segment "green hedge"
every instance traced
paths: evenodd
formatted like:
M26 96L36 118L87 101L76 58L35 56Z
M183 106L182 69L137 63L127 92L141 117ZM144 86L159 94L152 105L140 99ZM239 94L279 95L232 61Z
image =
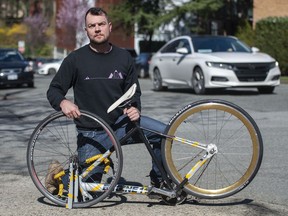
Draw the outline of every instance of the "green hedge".
M238 30L236 36L251 46L254 46L260 49L261 52L267 53L277 60L281 69L282 75L288 75L288 37L287 39L288 31L288 17L269 17L258 21L256 24L255 30L252 30L252 28L247 26L247 23L242 24L242 25Z

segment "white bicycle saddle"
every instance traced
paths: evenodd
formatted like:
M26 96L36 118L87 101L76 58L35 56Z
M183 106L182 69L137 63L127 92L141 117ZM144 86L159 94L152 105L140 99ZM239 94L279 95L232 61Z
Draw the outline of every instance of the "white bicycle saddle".
M123 95L108 108L107 113L109 113L119 106L122 103L127 100L131 99L135 93L136 91L137 85L135 82L125 93L124 95Z

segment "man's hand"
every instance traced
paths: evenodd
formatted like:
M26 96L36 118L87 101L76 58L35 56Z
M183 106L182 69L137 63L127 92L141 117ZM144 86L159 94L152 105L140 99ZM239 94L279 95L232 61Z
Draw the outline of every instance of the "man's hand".
M123 112L125 114L129 117L131 121L137 121L140 117L140 112L137 108L133 107L128 107L130 108L125 108Z
M65 99L61 101L60 106L63 113L69 118L76 118L80 117L81 114L77 105L76 105L70 101L66 99Z

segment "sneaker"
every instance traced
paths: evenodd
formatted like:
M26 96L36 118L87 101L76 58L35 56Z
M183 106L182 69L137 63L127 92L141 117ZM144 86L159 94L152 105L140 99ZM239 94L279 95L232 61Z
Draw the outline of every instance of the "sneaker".
M58 193L59 184L57 179L54 179L54 176L60 172L64 170L61 164L57 160L53 160L50 164L48 168L48 170L47 174L45 178L45 186L48 191L52 194L54 194Z
M163 181L161 177L157 176L156 172L153 170L151 170L150 173L150 182L151 186L153 186L157 188L161 188L161 187L163 183Z

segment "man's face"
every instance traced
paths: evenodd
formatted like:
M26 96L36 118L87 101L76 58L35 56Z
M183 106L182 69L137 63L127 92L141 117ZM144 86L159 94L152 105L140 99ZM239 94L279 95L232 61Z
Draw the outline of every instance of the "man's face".
M87 35L91 42L95 44L102 44L106 42L108 42L109 36L112 29L112 27L111 23L108 22L107 18L103 15L97 16L89 14L87 14L86 21L86 25L85 29L87 33Z

